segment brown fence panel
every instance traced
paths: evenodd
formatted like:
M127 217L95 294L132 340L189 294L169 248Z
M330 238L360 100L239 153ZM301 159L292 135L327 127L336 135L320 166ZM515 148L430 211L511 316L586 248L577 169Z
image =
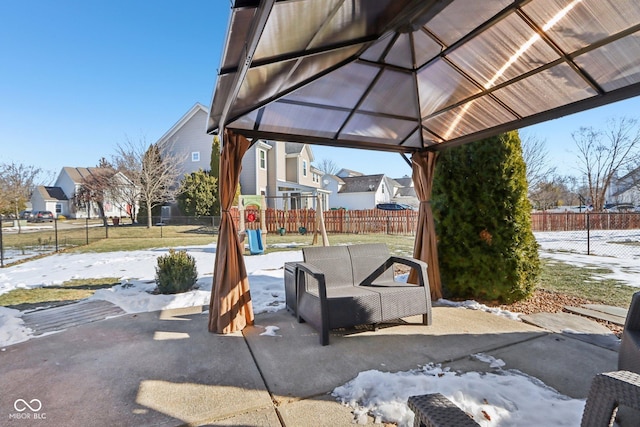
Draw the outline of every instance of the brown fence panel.
M588 228L592 230L627 230L640 228L640 213L615 213L611 212L595 213L577 213L571 212L559 213L536 212L531 214L533 231L570 231L585 230Z
M397 211L386 211L377 209L363 210L340 210L329 210L324 212L325 227L328 233L345 233L360 234L377 233L413 235L416 231L418 212L409 210ZM283 227L286 233L298 233L301 227L305 228L307 233L312 233L316 231L316 211L311 209L289 210L281 210L269 208L265 210L265 227L268 233L276 233ZM250 229L257 229L261 227L260 220L260 215L259 211L245 210L245 228ZM232 208L231 213L234 220L239 228L239 212L237 208ZM255 218L254 222L246 221L250 214Z

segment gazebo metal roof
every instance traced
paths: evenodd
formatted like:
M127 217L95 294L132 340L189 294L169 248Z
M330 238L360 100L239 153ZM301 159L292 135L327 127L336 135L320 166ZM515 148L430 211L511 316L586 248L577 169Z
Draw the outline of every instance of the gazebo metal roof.
M211 133L227 128L250 139L259 138L401 152L410 152L456 145L634 96L640 94L640 1L632 0L234 0L232 6L228 32L211 108L207 131Z

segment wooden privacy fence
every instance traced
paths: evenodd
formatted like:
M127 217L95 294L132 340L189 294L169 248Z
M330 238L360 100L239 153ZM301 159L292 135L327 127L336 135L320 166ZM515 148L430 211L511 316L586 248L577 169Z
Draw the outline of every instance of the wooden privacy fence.
M375 209L367 210L332 210L324 211L325 226L327 233L350 233L354 234L363 233L405 234L410 235L415 234L418 216L418 212L409 210L399 211L388 211ZM286 233L299 233L302 226L308 234L316 231L316 211L311 209L283 210L268 208L265 212L266 229L268 233L276 233L283 227ZM249 229L260 229L260 216L258 212L248 209L245 212L245 226ZM231 214L237 226L239 223L239 211L232 207ZM247 221L247 217L255 218L255 221Z
M388 211L376 209L367 210L334 210L324 211L325 225L327 233L347 233L358 234L377 233L414 235L416 230L418 212L409 210L401 211ZM533 231L559 231L598 230L617 230L640 229L640 213L577 213L573 212L559 213L536 212L531 214ZM316 211L311 209L283 210L268 208L265 212L267 233L277 233L280 228L284 228L286 233L298 233L302 226L309 234L316 231ZM260 216L256 211L246 210L245 214L245 226L249 229L256 229L260 227ZM232 215L237 226L239 223L239 212L236 208L232 208ZM256 220L252 222L246 220L251 213Z
M640 229L640 213L595 213L591 212L587 213L577 213L573 212L559 213L536 212L531 214L532 220L532 227L533 231L567 231L590 230L619 230Z

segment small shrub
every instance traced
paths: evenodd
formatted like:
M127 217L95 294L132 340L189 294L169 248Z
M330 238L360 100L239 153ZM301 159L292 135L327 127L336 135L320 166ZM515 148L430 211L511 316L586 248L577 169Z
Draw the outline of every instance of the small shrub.
M172 294L185 292L192 288L197 279L197 270L195 264L195 259L184 251L176 251L170 248L169 254L158 257L157 262L155 282L158 286L158 291L163 294Z
M59 214L57 217L58 220L62 221L67 219L66 216Z

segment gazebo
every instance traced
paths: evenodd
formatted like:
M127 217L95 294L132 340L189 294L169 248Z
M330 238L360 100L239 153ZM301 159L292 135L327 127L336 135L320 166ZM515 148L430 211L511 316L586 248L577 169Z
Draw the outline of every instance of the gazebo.
M230 21L206 131L223 135L219 184L222 214L215 264L209 322L210 332L226 333L240 330L253 322L253 312L242 252L229 211L239 176L241 159L253 140L268 139L397 152L412 166L416 192L421 201L414 256L427 262L433 298L441 296L432 212L429 203L436 156L440 150L634 96L640 94L640 3L636 0L232 0Z

